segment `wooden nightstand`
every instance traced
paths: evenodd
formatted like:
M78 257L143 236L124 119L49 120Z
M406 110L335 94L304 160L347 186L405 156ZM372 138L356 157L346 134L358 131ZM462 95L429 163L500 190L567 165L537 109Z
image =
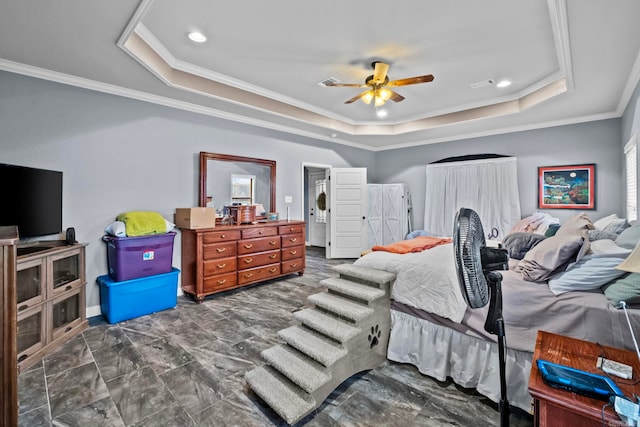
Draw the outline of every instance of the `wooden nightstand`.
M603 406L606 402L594 399L567 391L551 387L545 384L537 368L536 361L540 359L603 375L603 372L595 367L597 357L603 355L607 358L633 366L633 379L626 380L615 377L611 377L628 398L640 393L640 386L634 384L640 376L640 363L635 352L628 351L600 345L594 343L545 332L538 331L529 384L529 391L534 399L534 421L536 426L551 426L555 427L568 426L578 426L583 427L603 425L601 411ZM625 426L611 407L607 407L605 411L605 426Z

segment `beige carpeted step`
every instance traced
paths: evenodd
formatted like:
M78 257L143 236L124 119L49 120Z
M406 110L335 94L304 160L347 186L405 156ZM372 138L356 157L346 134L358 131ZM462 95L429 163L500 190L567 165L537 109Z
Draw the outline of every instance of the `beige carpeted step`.
M381 297L385 297L385 293L382 289L367 285L358 283L340 278L329 278L321 281L321 284L334 292L367 302L371 302Z
M331 315L314 308L307 308L294 313L294 317L304 325L340 342L343 343L356 336L360 333L360 329L349 324L345 321L337 318Z
M356 303L345 298L327 293L320 293L309 296L307 300L315 305L339 316L356 322L365 318L373 313L373 309L363 304Z
M262 358L287 378L309 393L313 392L332 379L330 372L324 367L312 359L306 356L294 348L287 345L280 345L264 350L261 354Z
M328 367L347 354L347 351L336 343L329 339L311 331L301 326L296 325L279 331L278 334L285 342L313 359L319 362L326 367Z
M352 264L342 264L334 267L334 270L339 273L342 278L352 278L357 280L355 281L366 282L380 286L380 287L386 283L391 282L395 279L396 275L393 273L381 270L373 269L366 267L357 266Z
M260 366L246 373L245 378L252 389L272 408L288 423L292 424L317 407L316 401L309 395L302 390L277 371L269 366Z

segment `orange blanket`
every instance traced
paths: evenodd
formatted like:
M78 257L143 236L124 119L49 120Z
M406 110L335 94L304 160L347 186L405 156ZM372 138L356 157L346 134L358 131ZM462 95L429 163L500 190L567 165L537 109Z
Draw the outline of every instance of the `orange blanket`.
M384 246L377 245L372 248L373 251L384 251L399 254L403 254L422 251L428 249L444 244L451 243L453 239L444 237L419 236L413 239L400 241Z

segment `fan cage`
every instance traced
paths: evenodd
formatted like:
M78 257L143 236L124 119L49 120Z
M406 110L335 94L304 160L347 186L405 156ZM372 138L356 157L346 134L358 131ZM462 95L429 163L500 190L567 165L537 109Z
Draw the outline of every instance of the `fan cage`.
M462 208L458 213L456 220L456 227L454 230L454 245L459 283L465 300L471 308L480 308L485 306L489 302L490 294L489 288L483 270L481 256L481 250L485 245L484 233L479 216L473 210Z

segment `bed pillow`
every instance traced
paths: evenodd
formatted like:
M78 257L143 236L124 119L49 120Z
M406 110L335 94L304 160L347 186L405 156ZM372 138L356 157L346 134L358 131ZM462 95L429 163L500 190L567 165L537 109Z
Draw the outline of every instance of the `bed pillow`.
M528 252L515 268L516 271L521 273L525 281L538 282L545 282L552 276L560 271L563 271L568 263L581 258L589 247L588 241L584 237L577 235L557 235L544 239Z
M616 215L618 214L611 214L611 215L601 218L593 222L595 229L604 230L606 226L615 221L619 219L621 219Z
M622 231L615 241L617 245L629 249L633 249L640 241L640 225L634 225Z
M516 232L508 235L503 239L502 244L507 251L510 258L522 260L524 258L525 254L539 243L547 237L536 233Z
M561 235L573 235L578 234L586 236L588 230L592 230L595 228L593 224L586 214L587 213L582 212L582 213L569 217L560 227L556 232L556 236Z
M592 255L583 257L580 261L569 264L564 272L557 274L550 278L548 282L549 288L556 296L571 291L580 291L597 289L610 282L626 274L625 272L615 268L624 260L624 257L604 256L595 256Z
M628 304L640 303L640 273L624 273L626 274L617 279L610 282L603 287L604 294L608 298L612 305L617 305L620 301L624 301Z

